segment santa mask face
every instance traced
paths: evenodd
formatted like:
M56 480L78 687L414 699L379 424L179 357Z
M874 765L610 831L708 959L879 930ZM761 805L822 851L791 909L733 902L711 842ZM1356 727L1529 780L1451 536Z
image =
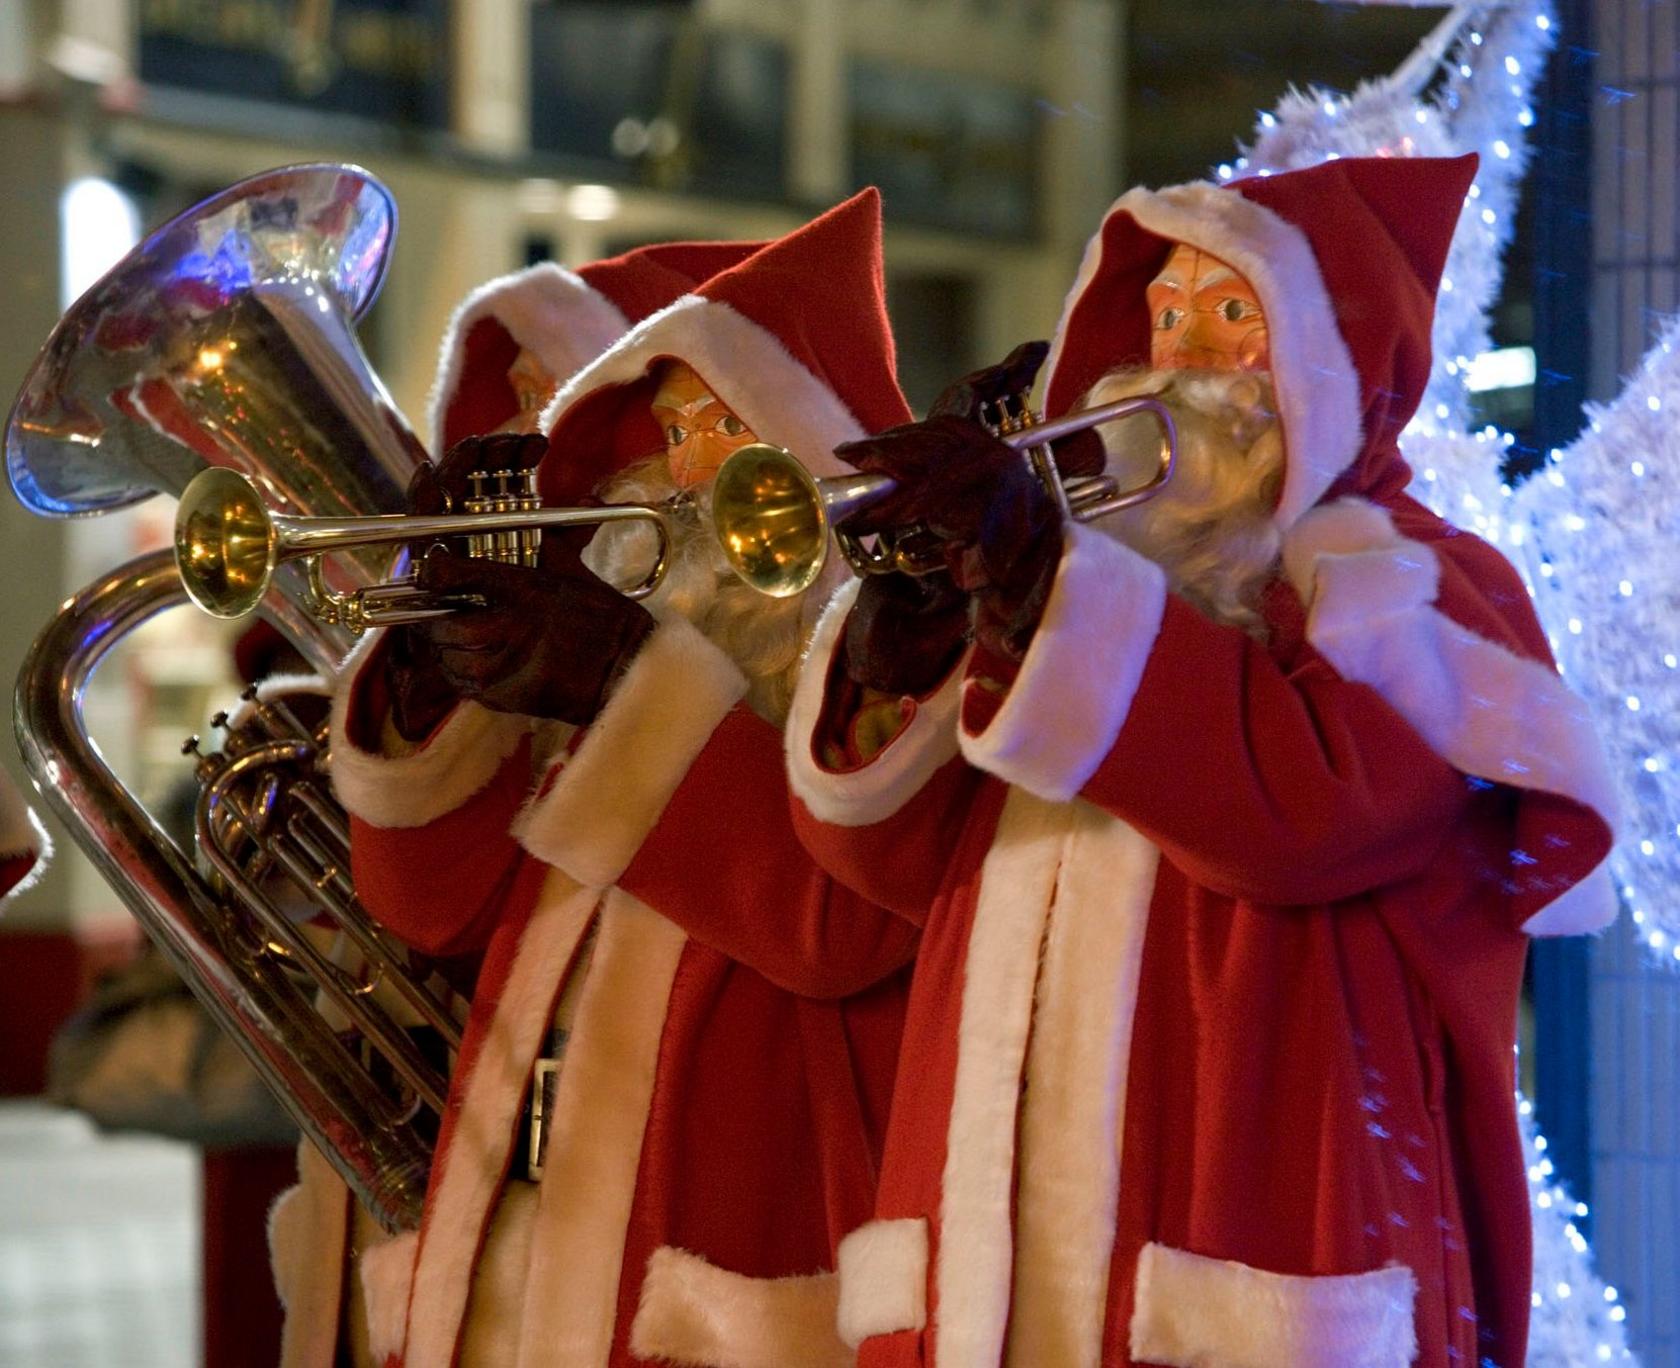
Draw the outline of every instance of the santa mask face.
M710 479L726 458L736 450L758 440L741 419L710 391L705 382L687 365L679 361L666 362L658 374L658 387L650 409L664 436L671 475L679 489L689 489Z
M539 415L558 390L557 380L536 353L522 347L506 373L519 410L495 430L500 433L506 432L527 433L535 431Z
M1269 370L1269 346L1265 318L1253 287L1231 267L1197 248L1177 243L1158 275L1146 288L1152 322L1151 367L1156 370L1201 369L1230 372Z

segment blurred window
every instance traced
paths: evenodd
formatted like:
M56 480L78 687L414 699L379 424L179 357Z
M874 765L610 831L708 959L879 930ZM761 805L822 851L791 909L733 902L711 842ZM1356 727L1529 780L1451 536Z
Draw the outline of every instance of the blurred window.
M262 101L303 104L317 112L356 116L383 123L445 129L450 123L449 60L449 0L339 0L324 11L330 16L324 32L312 32L303 16L322 11L287 0L227 0L213 5L197 0L138 0L139 76L144 83Z
M859 60L849 66L853 184L880 186L890 215L941 227L999 236L1028 237L1037 225L1038 181L1038 102L1027 92L930 71Z
M682 7L572 3L539 5L532 10L531 67L531 146L667 189L687 188L779 198L783 191L789 80L787 51L780 43L755 34L707 27Z

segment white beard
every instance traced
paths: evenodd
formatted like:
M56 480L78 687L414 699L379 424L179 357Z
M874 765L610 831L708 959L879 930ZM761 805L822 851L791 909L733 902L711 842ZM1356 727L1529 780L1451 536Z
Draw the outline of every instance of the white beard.
M786 718L803 643L802 596L773 600L742 582L731 569L711 531L703 503L710 486L674 519L669 571L658 589L641 603L658 616L678 615L693 623L741 669L749 681L748 702L763 716L779 725ZM656 550L654 530L644 522L604 526L584 553L585 565L612 584L634 583L653 562ZM662 454L630 467L603 486L599 495L608 502L663 505L679 492Z
M1178 427L1178 454L1174 474L1162 491L1145 503L1101 519L1095 526L1163 566L1172 587L1216 621L1234 624L1258 635L1265 631L1258 605L1263 588L1276 574L1282 539L1273 515L1284 474L1284 449L1268 374L1188 370L1150 371L1133 369L1111 373L1094 385L1084 401L1087 406L1139 395L1155 395L1170 409ZM1146 483L1158 465L1158 431L1154 423L1129 418L1098 428L1108 454L1107 471L1126 489Z

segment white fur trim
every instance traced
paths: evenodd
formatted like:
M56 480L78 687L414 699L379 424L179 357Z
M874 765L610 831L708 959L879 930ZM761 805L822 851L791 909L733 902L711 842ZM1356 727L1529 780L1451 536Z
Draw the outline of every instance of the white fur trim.
M389 756L357 748L349 739L347 727L352 697L365 670L380 667L375 652L384 633L377 631L366 636L348 658L334 695L331 720L332 778L335 793L348 810L373 826L413 829L453 811L487 786L531 725L528 718L492 711L472 702L461 702L426 744L404 756Z
M360 1253L358 1272L362 1287L369 1349L375 1361L382 1364L388 1357L402 1353L406 1315L409 1302L419 1241L419 1231L409 1231L382 1242L369 1246Z
M555 1120L548 1138L525 1301L521 1368L596 1368L607 1362L614 1332L626 1234L634 1201L644 1133L652 1101L669 998L686 938L679 928L621 890L613 890L602 907L600 930L580 999L556 1093Z
M446 1368L453 1362L481 1236L511 1151L523 1095L563 975L600 900L597 891L580 888L556 870L547 876L531 918L521 936L513 965L495 1005L495 1017L468 1078L453 1082L451 1104L459 1113L450 1146L436 1156L421 1234L407 1337L407 1368Z
M995 1368L1001 1359L1012 1288L1013 1205L1018 1107L1034 998L1034 980L1072 807L1046 802L1017 787L1009 793L981 873L980 898L968 944L960 1014L958 1054L942 1184L937 1284L938 1368Z
M1344 499L1311 511L1284 542L1285 571L1308 608L1307 637L1344 678L1371 686L1413 726L1435 752L1464 773L1521 789L1559 794L1593 809L1613 826L1617 817L1614 785L1587 708L1551 668L1468 631L1434 607L1441 568L1432 548L1400 536L1386 510L1363 500ZM1596 930L1610 923L1617 912L1613 888L1602 870L1532 916L1524 928L1532 934L1563 934Z
M1416 1280L1410 1269L1397 1265L1357 1275L1290 1276L1262 1271L1236 1262L1213 1259L1151 1243L1139 1253L1130 1349L1133 1360L1182 1368L1406 1368L1417 1356L1414 1311Z
M851 1232L839 1243L837 1260L839 1277L838 1329L843 1342L855 1349L868 1337L925 1328L929 1238L926 1218L875 1219Z
M837 444L867 435L862 426L830 388L801 364L772 332L722 302L690 294L648 318L564 385L540 418L540 429L548 433L577 400L606 385L630 383L642 377L655 359L671 355L685 361L708 382L719 399L748 423L758 440L788 449L816 476L851 472L831 454Z
M307 1139L298 1148L299 1183L279 1196L268 1217L269 1251L275 1286L284 1311L280 1368L334 1368L347 1263L351 1197L343 1181Z
M1088 804L1073 804L1038 979L1020 1127L1013 1304L1006 1362L1094 1368L1101 1364L1110 1267L1121 1181L1119 1137L1123 1135L1132 1035L1144 941L1159 857L1157 848L1132 828Z
M854 580L841 588L825 606L799 676L785 732L790 787L817 820L843 827L869 825L888 818L921 789L937 770L958 754L956 723L960 705L962 673L960 662L933 696L918 703L912 719L868 764L845 774L824 768L815 755L814 743L824 710L827 680L841 643L844 624L862 585Z
M1272 371L1287 451L1287 470L1277 512L1278 525L1286 529L1317 503L1336 478L1356 460L1363 446L1361 385L1308 239L1298 227L1238 192L1202 181L1158 190L1133 189L1116 201L1104 219L1125 212L1150 234L1203 249L1232 267L1252 285L1266 315ZM1067 327L1086 289L1101 270L1102 228L1089 245L1063 312L1046 374L1055 373Z
M0 849L0 862L32 856L32 862L20 878L8 886L0 886L0 901L20 895L34 888L41 880L52 860L54 848L50 837L43 823L32 809L25 807L23 815L29 834L21 845L10 849ZM0 785L6 781L4 775L0 774Z
M32 820L32 814L21 793L4 771L0 771L0 859L32 853L38 849L38 823Z
M611 886L635 855L716 727L746 692L746 679L726 654L688 621L674 616L659 625L633 661L598 718L586 730L575 754L558 762L559 773L546 793L532 800L516 821L514 833L527 850L588 886Z
M855 1359L836 1330L837 1279L833 1273L775 1278L749 1277L717 1267L691 1252L663 1246L651 1254L630 1338L630 1350L635 1357L710 1368L847 1368Z
M1166 600L1165 576L1160 567L1114 539L1073 524L1048 603L1018 675L994 718L982 733L961 732L961 749L971 763L1050 801L1065 801L1075 796L1113 747L1127 716L1160 627Z
M465 339L475 323L490 317L500 322L519 346L535 354L560 385L627 332L630 323L615 304L574 273L548 261L486 282L468 295L456 309L445 331L437 373L427 401L427 425L433 454L440 457L442 415L454 397L465 361Z
M509 1183L503 1189L474 1274L458 1363L475 1368L516 1368L521 1344L516 1328L521 1322L538 1197L536 1189L527 1183Z

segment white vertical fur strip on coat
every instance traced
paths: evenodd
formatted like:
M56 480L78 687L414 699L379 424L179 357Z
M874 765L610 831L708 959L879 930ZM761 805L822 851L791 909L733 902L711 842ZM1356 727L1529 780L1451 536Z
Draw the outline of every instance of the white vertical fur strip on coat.
M1096 1368L1100 1364L1121 1173L1120 1162L1131 1042L1145 934L1160 852L1146 838L1112 816L1081 802L1068 810L1072 820L1038 977L1036 1008L1028 1055L1020 1141L1014 1294L1006 1362L1020 1365L1055 1364L1059 1368Z
M346 1185L309 1140L302 1140L298 1148L299 1182L278 1197L268 1216L268 1240L274 1281L284 1314L279 1368L334 1368L347 1266L351 1196Z
M1005 803L995 838L982 867L980 894L968 945L959 1027L958 1056L943 1175L936 1268L937 1368L996 1368L1001 1356L1010 1304L1017 1114L1034 998L1034 980L1071 810L1013 788Z
M1417 1286L1412 1270L1396 1265L1361 1274L1320 1276L1280 1275L1151 1243L1142 1249L1137 1266L1135 1308L1130 1330L1130 1349L1133 1360L1182 1368L1404 1368L1417 1358L1414 1308Z
M537 906L520 939L514 964L496 1005L495 1018L471 1072L450 1102L459 1114L449 1147L439 1155L428 1193L406 1336L406 1368L448 1368L454 1361L481 1236L502 1187L530 1069L549 1026L556 992L600 898L596 891L581 888L556 870L546 877Z
M382 1365L391 1355L400 1355L403 1348L405 1323L411 1292L419 1239L419 1231L407 1231L379 1243L369 1245L360 1252L358 1274L362 1287L368 1349L374 1360Z
M707 1368L846 1368L855 1360L837 1333L837 1279L833 1272L775 1278L750 1277L718 1267L691 1252L662 1246L650 1258L629 1345L637 1358Z
M1592 809L1614 827L1617 807L1614 784L1586 705L1552 669L1466 629L1436 608L1441 565L1433 548L1400 535L1386 509L1350 497L1321 506L1302 518L1283 544L1284 570L1308 609L1307 638L1345 679L1372 686L1437 753L1462 772L1519 789L1559 794ZM1616 916L1615 891L1603 867L1531 916L1524 929L1531 934L1568 934L1602 929Z
M535 1224L519 1362L522 1368L600 1368L607 1360L614 1333L623 1255L671 990L686 939L682 929L616 888L603 903L600 928L559 1078Z

